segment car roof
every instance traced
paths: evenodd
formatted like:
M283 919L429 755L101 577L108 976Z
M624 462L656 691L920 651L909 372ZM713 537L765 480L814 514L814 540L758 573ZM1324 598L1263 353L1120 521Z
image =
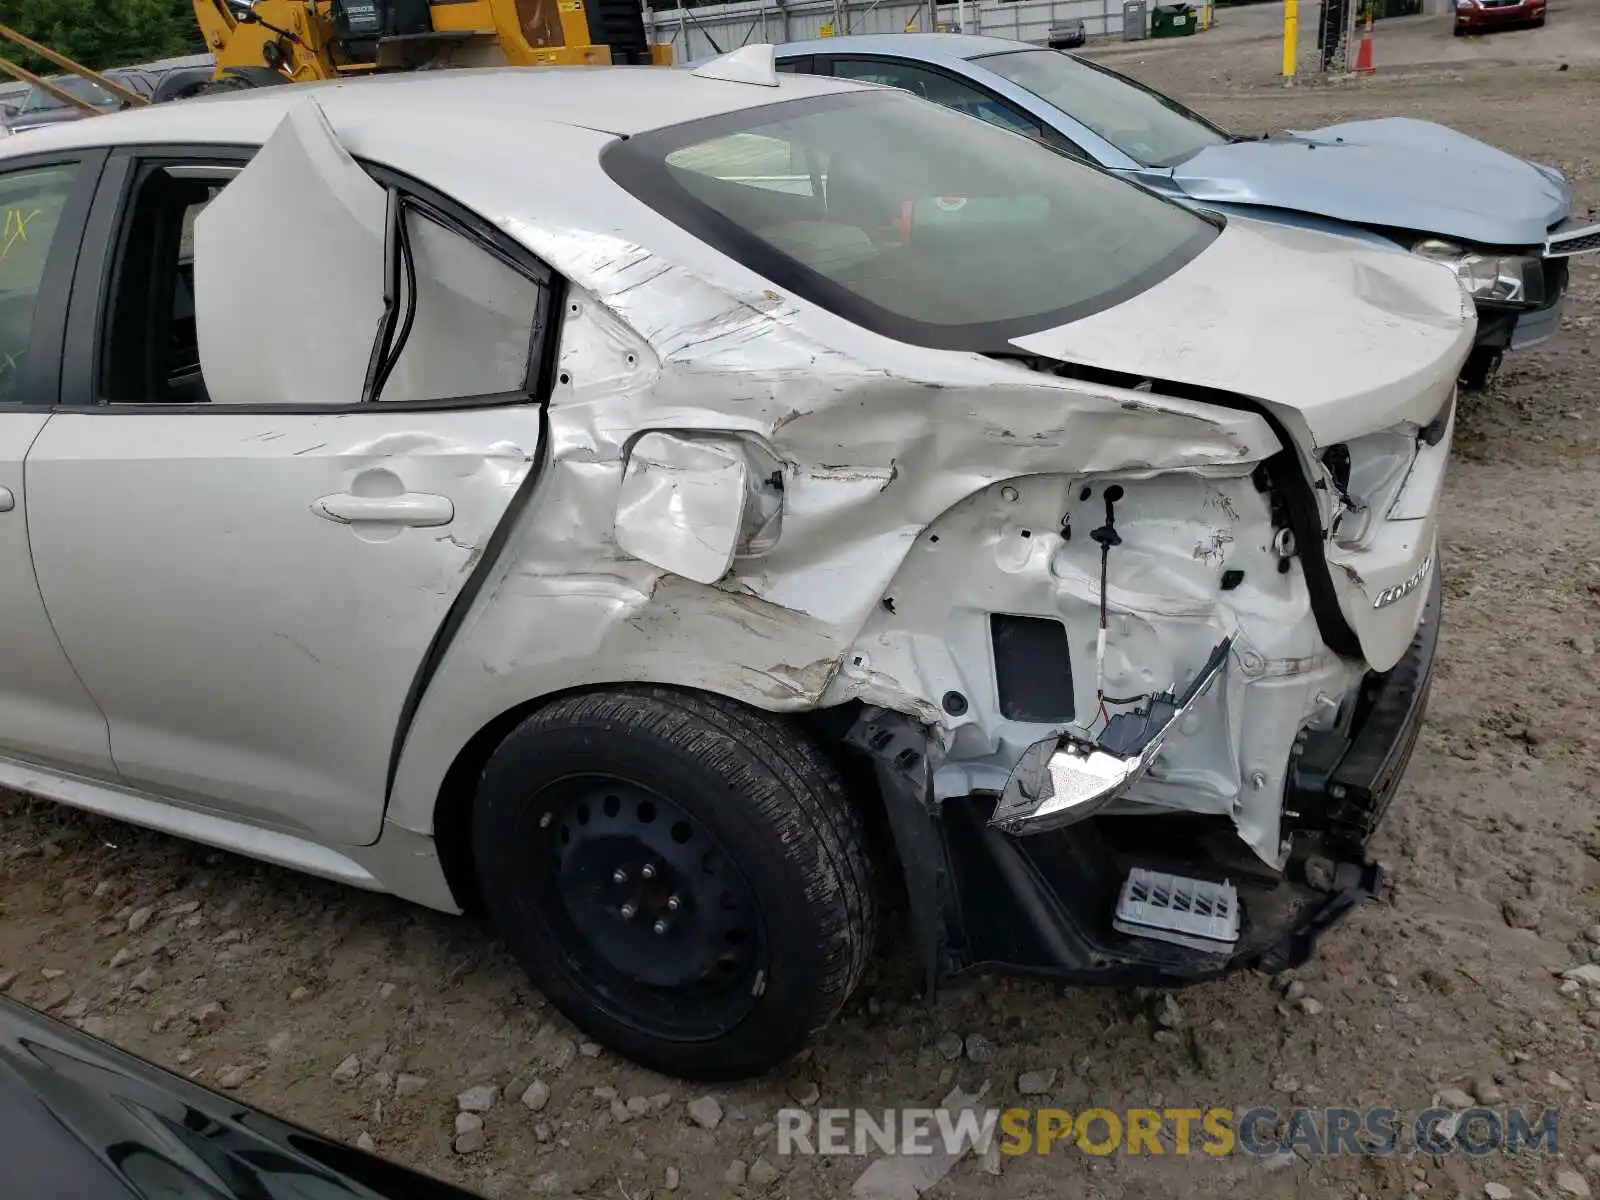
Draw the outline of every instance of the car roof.
M388 132L408 120L436 133L445 125L454 139L470 139L476 125L493 153L505 151L500 141L508 126L559 125L625 137L688 121L796 98L866 89L872 86L814 76L779 74L776 87L705 78L688 71L642 67L510 67L423 72L246 89L129 110L30 132L26 139L8 139L0 157L93 146L186 143L255 145L264 142L292 107L313 95L334 128L358 141L365 130Z
M984 36L948 33L890 33L853 35L786 43L778 46L776 53L780 57L802 54L838 53L879 53L931 61L960 61L993 54L1044 48L1033 43Z

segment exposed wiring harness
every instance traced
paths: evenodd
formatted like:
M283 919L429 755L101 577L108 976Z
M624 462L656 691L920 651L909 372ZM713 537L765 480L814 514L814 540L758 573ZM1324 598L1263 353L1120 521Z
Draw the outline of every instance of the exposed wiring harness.
M1089 538L1100 546L1101 556L1100 566L1099 617L1096 646L1096 704L1102 718L1109 724L1110 719L1106 709L1104 662L1108 631L1108 575L1110 550L1113 546L1120 545L1122 540L1115 527L1115 505L1126 494L1121 486L1112 484L1103 491L1105 506L1105 524L1091 531Z
M1111 724L1110 703L1122 706L1142 704L1150 699L1152 694L1129 697L1108 696L1105 691L1105 672L1104 663L1108 634L1108 589L1109 559L1111 548L1122 544L1122 540L1116 528L1115 505L1124 498L1125 492L1121 486L1113 484L1107 487L1103 494L1105 505L1105 524L1091 531L1089 537L1100 546L1101 554L1099 600L1099 619L1096 643L1096 712L1102 733Z

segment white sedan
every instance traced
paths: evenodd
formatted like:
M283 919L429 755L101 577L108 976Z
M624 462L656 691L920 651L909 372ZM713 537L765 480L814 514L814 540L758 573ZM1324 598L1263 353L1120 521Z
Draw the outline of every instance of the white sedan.
M774 73L771 48L751 48L698 69L453 72L236 93L42 129L0 151L0 784L451 912L480 901L537 984L588 1033L651 1067L690 1077L741 1077L783 1062L839 1011L876 948L879 911L903 891L913 946L931 981L989 963L1080 981L1168 983L1304 959L1316 934L1377 885L1363 847L1398 783L1423 713L1437 618L1436 511L1474 310L1448 268L1309 232L1193 213L1010 132L883 87Z

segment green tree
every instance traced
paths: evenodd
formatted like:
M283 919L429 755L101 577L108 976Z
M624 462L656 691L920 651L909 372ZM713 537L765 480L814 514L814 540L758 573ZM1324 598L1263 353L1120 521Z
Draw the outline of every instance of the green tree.
M0 22L90 67L102 69L203 51L191 0L0 0ZM4 43L0 52L34 71L49 72L55 68L16 46Z

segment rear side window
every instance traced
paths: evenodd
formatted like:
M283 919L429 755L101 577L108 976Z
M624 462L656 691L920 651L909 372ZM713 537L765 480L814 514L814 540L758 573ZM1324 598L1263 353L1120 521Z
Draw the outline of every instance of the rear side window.
M0 174L0 403L21 401L21 380L32 336L35 310L48 256L64 208L76 184L80 168L73 164L29 169Z
M603 166L620 185L676 223L774 282L866 328L914 344L953 349L1005 350L1009 340L1108 308L1149 288L1197 255L1216 236L1217 224L1024 137L897 92L873 90L789 101L663 129L617 143L604 152Z
M903 61L860 58L838 58L833 61L833 76L901 88L921 98L988 121L998 126L1039 137L1042 131L1038 123L1019 114L994 95L967 82L955 79L941 72Z

